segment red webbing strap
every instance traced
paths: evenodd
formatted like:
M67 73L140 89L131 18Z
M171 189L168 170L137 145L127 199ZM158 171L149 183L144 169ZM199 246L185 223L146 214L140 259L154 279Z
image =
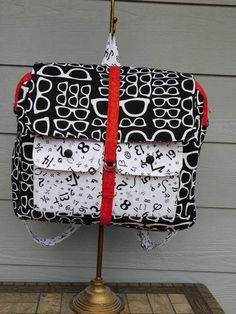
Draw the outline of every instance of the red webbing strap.
M115 182L116 155L116 150L118 139L119 108L120 88L120 66L111 66L109 69L109 84L108 107L107 118L106 137L105 142L104 165L103 172L102 193L102 197L100 215L100 225L110 225L112 221L112 208L114 196Z

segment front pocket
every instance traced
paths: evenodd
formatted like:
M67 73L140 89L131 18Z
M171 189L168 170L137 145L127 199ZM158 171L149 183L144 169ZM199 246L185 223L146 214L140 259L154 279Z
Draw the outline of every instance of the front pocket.
M36 135L33 148L34 174L34 208L38 211L53 213L58 216L70 216L83 217L89 215L93 218L99 218L102 195L103 155L104 144L99 142L77 139L44 137ZM183 161L182 148L182 143L178 142L165 143L159 142L157 143L122 143L117 146L117 161L115 191L112 213L114 219L120 219L128 217L131 221L140 221L144 218L154 222L158 221L160 217L169 219L175 216L177 200L179 189L179 174L181 170Z
M117 167L118 173L116 177L116 192L113 209L113 215L118 218L127 217L131 220L140 221L144 218L153 221L158 221L160 217L165 218L175 217L177 200L179 188L179 174L182 167L183 157L182 143L178 142L166 143L158 143L123 143L118 145L117 154Z
M36 136L35 138L33 151L34 169L34 208L39 211L52 212L58 215L78 216L83 217L84 215L99 216L100 204L102 174L103 144L98 142L77 140L73 139L64 139Z

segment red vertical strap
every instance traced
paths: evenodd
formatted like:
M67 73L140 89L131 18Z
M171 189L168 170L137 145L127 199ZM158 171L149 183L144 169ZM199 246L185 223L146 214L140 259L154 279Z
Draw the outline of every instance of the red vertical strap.
M102 190L102 197L100 215L100 225L110 225L112 222L112 209L114 196L115 184L116 155L116 150L118 139L119 108L120 88L120 66L111 66L109 69L109 89L108 102L107 123L105 144L104 163L103 173Z

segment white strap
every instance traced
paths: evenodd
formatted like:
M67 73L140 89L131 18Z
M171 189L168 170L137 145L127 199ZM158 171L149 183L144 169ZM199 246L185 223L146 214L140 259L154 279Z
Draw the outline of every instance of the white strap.
M116 38L114 33L112 36L111 32L108 37L104 56L101 64L104 65L110 65L108 66L115 65L120 65L119 58L119 54L116 42Z
M154 249L162 246L172 239L177 233L177 231L169 231L167 235L162 242L158 243L154 243L150 238L149 231L147 231L139 230L137 233L137 237L140 242L142 248L146 250L152 250Z
M70 236L82 226L80 225L72 224L71 226L64 231L58 235L54 237L50 238L47 238L41 237L35 234L30 228L27 222L25 221L23 221L27 231L28 231L30 235L35 242L43 247L48 247L53 246L61 242Z

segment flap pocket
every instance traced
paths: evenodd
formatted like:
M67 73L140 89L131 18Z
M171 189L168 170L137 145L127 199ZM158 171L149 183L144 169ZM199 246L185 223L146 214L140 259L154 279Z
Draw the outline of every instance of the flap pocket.
M36 134L33 148L34 172L34 205L37 210L54 213L54 215L77 215L82 216L86 214L95 217L99 217L102 185L102 168L104 144L99 142L78 139L43 137ZM173 218L176 210L176 203L179 186L179 176L182 166L182 142L153 143L120 143L117 147L117 170L114 202L113 207L113 216L127 218L138 222L145 217L151 221L157 221L161 217Z
M33 150L33 156L34 164L38 167L51 170L63 171L86 172L92 173L100 167L102 163L103 151L103 143L91 141L85 141L77 139L69 139L46 137L36 135L35 138Z
M119 172L116 178L116 189L117 193L114 200L113 214L117 217L129 217L130 220L141 222L144 218L151 222L157 222L160 217L169 220L175 217L178 192L179 190L179 177L183 164L183 148L181 142L159 142L157 143L122 143L118 145L117 156L117 171Z
M37 136L36 134L33 149L34 173L34 208L40 211L51 213L53 217L57 215L69 216L74 215L81 217L86 214L95 217L99 216L99 203L98 196L101 192L102 172L103 143L89 141L85 141L77 139L67 139Z
M182 155L183 151L181 142L160 142L156 143L122 143L118 145L117 154L117 170L121 173L125 175L155 176L156 177L171 176L175 175L179 173L182 167L182 163L183 157Z

